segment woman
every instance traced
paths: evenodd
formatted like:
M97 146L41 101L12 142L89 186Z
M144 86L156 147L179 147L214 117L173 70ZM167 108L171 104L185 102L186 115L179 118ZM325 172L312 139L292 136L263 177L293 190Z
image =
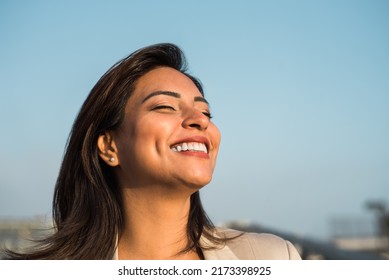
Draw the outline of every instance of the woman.
M200 83L197 79L187 73L184 55L177 46L170 44L158 44L141 49L119 62L106 72L94 87L82 107L72 129L56 185L53 206L53 213L56 229L54 234L43 240L33 252L24 254L10 253L12 258L31 259L233 259L241 258L252 259L298 259L299 255L290 243L272 235L244 234L228 230L223 231L214 227L202 207L198 190L211 181L220 141L220 134L217 128L211 121L211 114Z

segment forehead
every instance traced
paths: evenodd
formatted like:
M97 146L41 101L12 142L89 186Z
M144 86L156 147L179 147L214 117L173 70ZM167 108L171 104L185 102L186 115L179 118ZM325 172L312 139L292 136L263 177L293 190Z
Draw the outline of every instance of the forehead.
M182 95L203 96L191 79L184 74L172 68L166 67L160 67L147 72L146 74L139 78L135 85L134 95L138 96L140 97L155 91L168 91L177 92Z

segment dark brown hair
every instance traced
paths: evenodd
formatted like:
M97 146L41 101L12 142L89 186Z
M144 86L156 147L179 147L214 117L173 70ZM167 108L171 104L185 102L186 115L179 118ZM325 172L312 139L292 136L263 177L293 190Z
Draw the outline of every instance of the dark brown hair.
M68 140L59 174L55 188L53 204L53 216L55 227L55 233L38 242L38 246L28 253L19 253L8 251L8 257L15 259L112 259L116 248L117 237L120 236L123 225L123 219L121 193L111 168L100 159L97 144L98 137L108 131L117 128L123 120L124 112L127 101L133 92L137 80L146 73L158 67L164 66L173 68L188 76L203 94L201 83L195 78L187 73L186 62L184 55L178 47L172 44L157 44L139 50L131 54L114 65L104 74L93 88L84 103L74 123ZM209 233L215 228L203 209L198 191L191 195L191 203L187 229L189 243L183 251L196 250L201 257L200 236L204 235L216 244L224 241Z

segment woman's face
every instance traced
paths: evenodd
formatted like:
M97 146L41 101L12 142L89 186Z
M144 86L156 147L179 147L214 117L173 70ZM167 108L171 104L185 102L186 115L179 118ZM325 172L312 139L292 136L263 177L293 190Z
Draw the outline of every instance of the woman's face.
M180 188L184 186L196 190L210 182L215 165L220 139L219 129L211 122L209 117L210 113L208 104L192 81L185 75L174 69L166 67L161 67L148 72L137 81L134 92L129 99L125 109L125 114L123 122L119 128L112 132L112 138L116 147L117 163L117 173L121 187L140 187L146 185L155 185L171 186Z

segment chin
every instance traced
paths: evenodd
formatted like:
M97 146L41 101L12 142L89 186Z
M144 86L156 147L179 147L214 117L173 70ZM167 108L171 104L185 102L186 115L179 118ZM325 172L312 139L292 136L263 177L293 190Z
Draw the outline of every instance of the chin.
M198 178L200 177L195 178L191 178L191 180L188 180L187 183L191 188L198 190L210 183L212 176L207 177L201 176L203 177Z

